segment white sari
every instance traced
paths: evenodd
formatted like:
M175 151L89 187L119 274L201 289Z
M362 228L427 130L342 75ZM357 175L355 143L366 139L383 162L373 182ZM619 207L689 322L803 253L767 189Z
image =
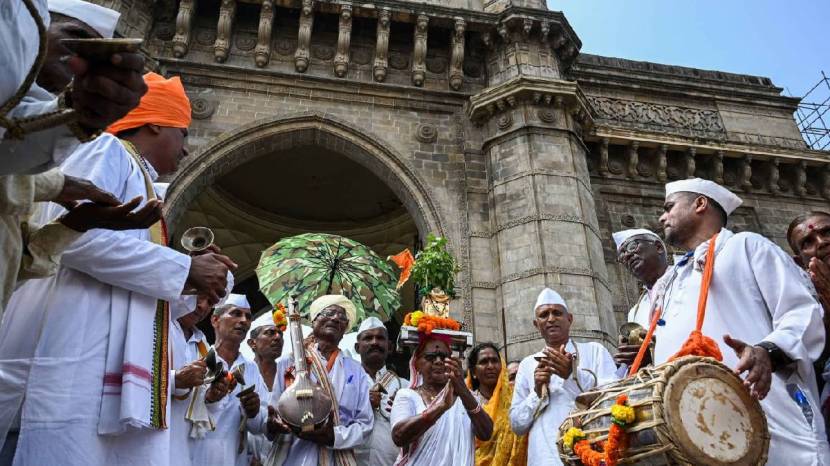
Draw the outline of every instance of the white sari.
M471 422L461 399L457 398L453 406L439 417L435 424L406 448L402 449L396 461L395 466L443 466L447 465L460 466L473 466L475 462L475 443ZM419 393L412 389L400 389L396 395L390 417L390 423L393 429L400 422L418 415L427 409ZM436 403L443 398L443 390L432 403Z

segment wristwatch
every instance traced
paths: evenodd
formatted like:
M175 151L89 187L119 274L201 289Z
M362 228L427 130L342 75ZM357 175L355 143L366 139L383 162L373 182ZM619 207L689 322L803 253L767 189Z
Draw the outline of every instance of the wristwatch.
M755 345L753 345L766 351L771 363L772 372L774 372L793 363L793 360L776 345L773 343L766 341L762 341Z

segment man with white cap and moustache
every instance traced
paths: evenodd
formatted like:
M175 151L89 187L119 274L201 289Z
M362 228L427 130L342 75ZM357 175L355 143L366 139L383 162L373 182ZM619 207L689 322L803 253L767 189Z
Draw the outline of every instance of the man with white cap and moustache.
M643 289L635 305L629 310L627 322L635 323L647 329L650 323L652 297L655 282L665 273L668 266L666 246L658 235L646 229L631 229L613 233L612 237L616 245L617 253L617 260L642 285ZM640 345L630 345L625 341L621 341L614 356L615 363L626 367L631 365L636 356Z
M391 408L396 392L401 388L409 386L409 381L400 377L393 371L386 367L387 357L392 348L386 327L377 317L372 316L364 320L359 327L354 350L360 355L361 363L368 376L374 383L369 392L370 401L374 414L374 424L370 439L364 444L354 449L358 464L373 466L391 466L395 461L400 450L392 440L390 418Z
M268 438L273 439L278 435L291 434L291 442L288 448L273 449L266 464L272 466L357 465L353 449L367 441L371 434L374 418L369 396L369 392L372 382L359 363L341 352L338 347L343 335L355 324L356 312L354 304L344 295L323 295L310 304L309 315L312 326L312 335L304 341L305 353L310 360L309 370L311 379L318 382L333 402L331 415L323 425L311 432L294 432L282 421L275 409L280 397L293 382L295 370L293 354L282 356L277 362L277 374L274 382L269 409Z
M204 400L214 428L197 430L195 424L190 436L198 438L191 446L192 463L196 465L213 466L248 466L253 455L252 446L247 444L248 432L259 434L264 432L267 415L267 404L268 390L255 363L241 354L240 347L246 336L253 320L250 305L245 295L230 294L224 304L215 308L210 320L216 335L214 347L217 363L225 370L227 375L215 380L205 392ZM231 380L227 374L240 370L245 385L235 378ZM189 418L194 413L188 410Z
M251 330L247 342L255 356L254 361L257 365L261 376L269 391L266 403L269 399L276 373L276 361L282 354L284 346L284 333L285 327L279 328L272 322L257 326ZM254 457L250 466L260 466L267 457L271 447L271 443L264 434L257 435L249 434L248 440L253 448Z
M716 233L715 258L702 333L715 339L720 339L734 351L722 351L724 363L740 374L747 373L744 384L753 396L760 400L766 414L771 437L768 464L775 465L792 464L807 465L830 464L830 450L826 441L824 421L820 415L813 362L821 353L825 336L821 318L821 309L792 259L774 243L755 233L745 232L736 234L725 228L727 218L742 202L740 198L716 183L701 179L689 179L666 184L665 213L660 217L667 243L690 251L673 268L658 281L656 299L662 312L656 329L655 364L664 363L679 350L695 326L705 258Z
M576 397L583 392L616 379L616 367L610 354L599 342L577 343L572 340L569 333L573 318L563 298L551 288L545 288L539 295L535 306L533 324L545 341L545 349L522 360L515 381L514 392L509 414L511 427L518 436L528 434L528 464L535 466L560 466L561 462L556 443L559 436L559 427L574 406Z

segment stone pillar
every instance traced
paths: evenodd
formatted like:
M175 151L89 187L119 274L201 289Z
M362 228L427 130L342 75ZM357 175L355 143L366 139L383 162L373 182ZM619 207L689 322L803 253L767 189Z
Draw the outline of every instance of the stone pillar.
M494 283L498 309L503 309L507 358L518 358L539 350L542 341L531 322L534 304L538 293L547 286L560 291L575 316L571 334L581 340L612 342L616 339L616 325L587 163L587 148L581 138L582 129L591 124L589 108L577 84L560 78L562 65L557 54L536 31L522 21L504 24L491 48L487 63L500 69L490 71L491 86L471 98L466 109L468 117L481 132L482 154L487 163L491 251L497 264ZM526 51L541 49L557 63L541 61Z

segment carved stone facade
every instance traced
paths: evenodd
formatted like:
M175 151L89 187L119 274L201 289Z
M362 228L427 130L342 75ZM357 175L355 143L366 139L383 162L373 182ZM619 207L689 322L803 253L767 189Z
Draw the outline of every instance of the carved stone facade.
M508 357L517 358L538 349L539 339L529 320L537 292L546 285L561 291L575 313L575 337L613 343L618 325L637 296L637 286L615 261L611 233L623 228L644 227L658 231L664 182L696 176L717 180L739 193L746 201L729 222L733 229L758 231L785 247L786 223L799 212L826 207L830 194L830 155L806 149L791 115L798 103L765 78L580 54L581 41L560 12L548 11L541 1L462 0L417 2L377 0L366 3L325 0L223 0L211 3L194 0L95 0L124 10L119 32L144 38L152 66L168 75L181 75L193 102L194 119L188 140L193 154L173 178L166 209L175 235L191 224L204 224L220 231L219 240L241 267L236 280L245 292L255 289L253 274L258 252L280 237L306 228L355 236L385 254L404 247L415 247L430 232L446 236L461 266L454 312L480 339L506 344ZM322 163L335 163L354 163L325 178ZM311 203L321 192L330 193L323 203ZM375 198L359 198L362 191L374 193Z

